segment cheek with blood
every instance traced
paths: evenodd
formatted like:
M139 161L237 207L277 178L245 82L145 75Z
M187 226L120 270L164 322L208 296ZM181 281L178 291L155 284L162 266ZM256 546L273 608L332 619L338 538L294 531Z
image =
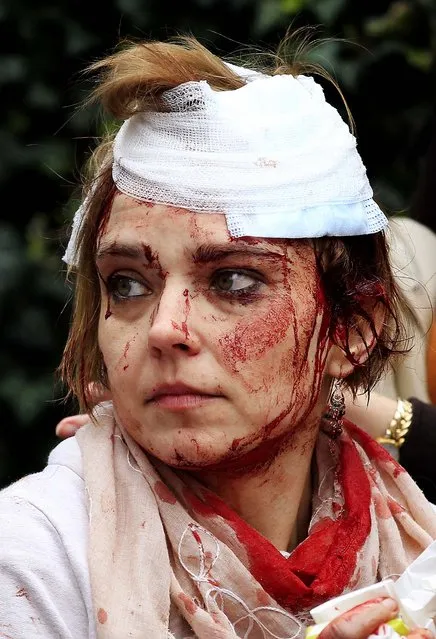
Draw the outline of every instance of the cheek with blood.
M124 347L123 353L120 361L123 371L125 371L129 368L128 357L128 353L131 346L131 343L135 341L136 337L135 335L132 339L127 341Z
M281 364L278 371L281 384L285 378L289 380L288 390L289 398L287 404L277 417L263 427L262 431L251 437L233 440L232 451L237 457L242 453L245 463L249 462L245 450L251 448L248 454L257 463L261 463L263 457L270 460L285 446L291 445L297 438L299 447L303 445L301 438L305 431L310 440L318 420L311 425L307 421L318 399L328 350L328 332L330 323L329 314L317 273L311 267L314 277L314 290L310 292L306 289L301 291L299 296L288 284L283 295L275 300L263 317L259 318L250 325L246 324L232 335L225 338L227 362L234 369L250 359L258 359L281 342L291 337L293 341L292 348L281 354ZM293 429L276 437L273 432L277 431L285 419L292 422ZM255 440L259 443L253 451L252 447ZM309 263L306 271L311 272Z
M110 308L110 298L108 293L107 300L107 305L105 315L104 317L106 321L112 314L112 312Z
M107 296L106 309L105 313L104 318L106 321L112 314L111 308L110 304L111 300L109 292L106 281L104 279L98 270L97 269L99 279L100 279L101 284L100 291L100 300L102 300L102 297L103 293L102 288L104 287Z
M230 369L241 377L240 367L259 359L285 339L293 339L292 347L280 353L281 363L275 375L265 377L264 366L255 367L264 381L268 379L269 389L263 383L256 383L257 389L274 392L274 381L279 384L278 393L285 387L289 398L284 407L276 417L250 436L234 439L230 449L223 459L212 465L207 465L208 470L246 473L249 468L258 469L267 465L286 447L293 446L303 450L306 445L311 445L318 425L318 418L311 415L319 396L328 349L329 314L319 282L316 276L313 292L303 291L300 299L289 291L274 301L263 315L242 321L234 332L225 336L220 343L223 349L222 357ZM284 420L293 426L283 430ZM178 459L182 466L184 460Z
M241 370L241 364L261 359L276 346L289 339L291 331L293 335L293 344L283 365L293 372L294 379L300 378L308 362L308 352L322 313L323 319L320 329L320 337L326 337L328 325L324 320L325 302L321 293L314 264L304 255L298 257L303 261L306 272L312 275L312 289L292 286L292 276L288 259L284 255L282 261L283 283L279 294L268 301L267 309L258 313L254 312L239 322L233 330L219 339L220 350L225 363L235 374Z

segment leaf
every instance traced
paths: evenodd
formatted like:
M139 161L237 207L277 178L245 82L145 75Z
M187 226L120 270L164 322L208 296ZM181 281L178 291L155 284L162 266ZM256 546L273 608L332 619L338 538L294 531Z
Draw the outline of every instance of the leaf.
M256 34L261 35L274 27L283 20L284 14L282 6L282 0L265 0L260 3L253 30Z
M6 223L0 223L0 305L2 300L2 296L15 287L19 281L25 263L23 246L18 234L12 226Z
M1 55L0 76L0 84L4 84L13 82L18 83L22 82L26 74L26 61L23 56L15 55Z
M308 0L307 6L314 14L320 23L324 25L331 25L336 21L339 15L346 5L346 0Z
M413 13L412 8L408 2L401 0L391 4L386 13L378 16L371 16L364 21L364 28L366 33L371 36L380 38L383 37L397 35L402 32L407 32L413 17Z
M406 49L406 58L410 65L419 69L423 71L430 72L432 66L433 60L433 55L430 50L416 49Z
M23 372L19 371L10 372L0 380L0 398L13 409L16 417L21 424L30 425L45 408L46 403L53 400L53 389L54 385L53 378L51 374L42 375L36 379L27 378Z
M281 0L281 6L283 13L287 14L291 14L293 15L303 10L308 3L308 0Z

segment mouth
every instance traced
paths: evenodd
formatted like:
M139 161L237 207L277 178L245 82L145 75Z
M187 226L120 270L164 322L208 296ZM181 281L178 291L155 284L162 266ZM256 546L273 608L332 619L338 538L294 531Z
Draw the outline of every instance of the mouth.
M170 410L184 410L192 408L198 408L218 399L223 398L222 394L214 393L192 387L183 383L176 383L172 384L165 384L156 386L146 400L146 404L152 404Z

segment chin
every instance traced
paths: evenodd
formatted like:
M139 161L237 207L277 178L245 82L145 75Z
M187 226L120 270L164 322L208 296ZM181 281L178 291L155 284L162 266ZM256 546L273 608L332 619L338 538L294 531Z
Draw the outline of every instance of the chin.
M148 419L148 428L143 421L136 420L134 429L129 427L125 420L124 425L131 435L146 452L168 466L182 470L220 470L229 469L235 466L243 466L243 461L239 462L240 458L245 458L260 447L257 440L258 428L248 433L243 430L235 432L234 424L230 425L228 419L226 424L210 424L205 426L204 421L201 425L193 426L191 422L188 427L179 420L167 420L165 425L161 419L159 427L152 428ZM235 448L235 442L244 442L243 446Z
M197 432L185 433L180 436L179 432L172 440L160 441L156 438L151 442L144 443L143 448L153 456L169 466L176 469L194 471L212 471L226 468L238 455L231 447L231 441L227 441L222 432L214 437L209 434L205 436Z
M210 445L201 445L194 436L188 444L171 446L171 448L155 446L152 451L151 447L146 448L152 455L164 463L174 468L182 470L199 470L213 467L220 463L221 460L226 458L228 454L228 450L220 451L215 448L211 449Z
M244 474L254 468L263 466L270 461L271 456L274 446L263 447L245 448L243 452L234 450L229 445L224 448L222 444L218 447L201 446L193 437L190 445L177 445L171 448L155 447L153 451L147 446L148 452L165 464L175 469L196 472L207 472Z

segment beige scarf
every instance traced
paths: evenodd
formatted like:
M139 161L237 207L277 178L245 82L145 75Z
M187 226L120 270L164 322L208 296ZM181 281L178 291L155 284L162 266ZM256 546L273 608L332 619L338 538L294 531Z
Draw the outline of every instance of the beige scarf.
M216 496L186 473L177 472L155 460L151 461L143 451L117 424L109 402L99 410L99 426L88 425L77 433L83 459L90 520L89 563L98 639L166 639L171 636L180 639L228 639L238 637L250 639L291 639L304 636L304 622L311 607L349 590L369 585L388 576L401 574L410 562L436 538L436 514L410 476L377 444L353 425L347 424L346 432L334 443L321 433L315 453L316 471L312 516L308 538L287 558L241 519Z

